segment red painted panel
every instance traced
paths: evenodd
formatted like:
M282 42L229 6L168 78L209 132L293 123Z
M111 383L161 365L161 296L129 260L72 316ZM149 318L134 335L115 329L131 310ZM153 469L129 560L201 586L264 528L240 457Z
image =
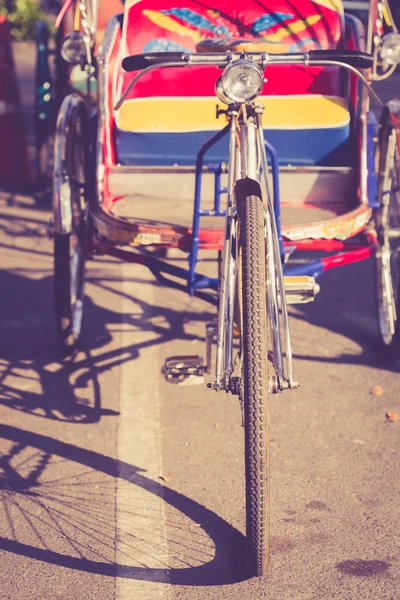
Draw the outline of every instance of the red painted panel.
M322 0L263 0L249 0L244 4L242 0L219 0L217 7L208 0L175 0L171 3L164 0L140 0L126 7L123 34L123 56L155 51L195 51L197 43L206 38L228 37L234 39L250 39L267 44L269 52L296 52L322 48L327 49L336 47L343 34L343 17L340 1ZM213 95L215 84L219 71L213 68L206 67L193 69L171 69L154 72L136 86L130 97L141 97L160 95ZM317 93L340 95L338 70L334 69L307 69L299 67L271 67L266 72L268 81L263 93L278 95L282 94ZM133 76L122 73L122 91Z
M325 271L342 266L368 259L373 253L372 247L365 247L359 249L335 255L335 256L324 258L322 260L324 267L323 271Z

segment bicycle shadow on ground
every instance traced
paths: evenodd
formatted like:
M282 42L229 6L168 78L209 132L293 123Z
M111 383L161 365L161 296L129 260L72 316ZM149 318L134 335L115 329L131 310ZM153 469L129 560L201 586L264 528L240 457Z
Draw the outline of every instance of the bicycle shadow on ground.
M89 395L86 390L82 393L76 393L72 384L80 367L71 363L61 363L54 358L60 355L55 344L51 278L32 279L15 272L0 271L0 287L8 292L0 298L0 309L2 317L0 325L0 403L10 408L31 414L52 419L89 423L97 422L103 414L118 414L101 408L101 397L97 374L90 351L86 351L85 364L86 382L81 388L91 389Z
M6 517L2 523L3 535L0 539L0 546L3 550L67 568L109 576L181 585L202 586L230 584L247 579L244 572L245 538L240 532L206 507L168 487L148 478L140 468L82 448L11 426L0 425L1 445L8 444L8 449L1 462L0 490ZM174 513L167 518L168 530L168 557L160 556L159 515L157 511L160 503L167 503ZM119 521L115 522L115 507L106 491L114 493L115 485L129 487L130 503L118 503ZM28 532L21 530L18 536L13 525L14 515L21 519L21 513L28 525ZM132 505L132 486L135 486L135 501ZM116 536L118 540L116 560L114 555ZM32 546L32 535L36 544Z
M110 295L112 305L123 296L134 301L136 314L123 315L116 309L101 306L86 297L81 350L71 361L61 361L59 348L56 344L52 273L53 267L51 242L46 241L47 219L33 207L31 198L17 196L14 204L3 197L1 199L4 208L0 221L0 249L4 253L3 268L0 272L0 285L3 292L0 296L0 402L11 408L46 418L84 423L95 422L105 415L117 415L116 411L101 409L101 394L98 378L100 374L139 356L142 349L153 344L180 338L192 340L194 336L186 335L184 321L188 318L203 318L192 312L184 316L178 312L158 308L157 316L161 324L152 323L150 306L123 293L118 275L111 267L119 265L114 259L98 257L96 261L89 261L87 283L98 291ZM123 321L134 329L153 333L158 339L141 344L134 344L121 348L111 343L122 327ZM139 276L135 283L143 283Z
M179 339L190 341L205 339L185 332L185 324L187 320L209 321L211 317L209 313L181 312L159 307L154 308L136 298L126 297L135 302L137 313L127 315L98 305L88 296L85 300L85 314L81 346L82 350L73 359L61 361L59 349L56 343L53 300L53 278L47 274L49 269L34 269L34 277L27 276L27 268L0 271L0 288L8 292L0 297L0 309L2 317L0 324L0 403L10 408L45 418L81 423L93 423L99 421L102 416L117 415L115 410L102 408L99 375L138 357L142 351L152 346ZM152 339L123 346L113 343L113 339L121 331L123 323L136 331L153 333ZM95 287L120 296L125 294L113 288L118 277L94 275L88 277L88 283Z

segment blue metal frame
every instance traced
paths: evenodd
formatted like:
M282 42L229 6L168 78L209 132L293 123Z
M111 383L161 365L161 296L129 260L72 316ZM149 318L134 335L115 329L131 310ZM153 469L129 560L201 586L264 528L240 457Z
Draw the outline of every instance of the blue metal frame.
M198 260L199 244L200 216L225 216L225 211L220 211L220 201L221 195L227 191L220 186L220 178L222 171L222 164L213 164L207 165L209 171L215 173L215 186L214 211L205 211L201 209L201 188L205 153L229 132L230 127L229 123L226 127L211 136L200 148L197 154L196 161L195 188L191 251L189 257L188 289L190 296L193 296L195 289L211 287L216 289L218 281L217 279L212 279L196 274L195 270Z
M207 171L215 174L214 195L214 210L202 210L201 205L201 192L204 158L207 151L229 132L230 125L226 127L209 138L201 147L197 154L196 162L195 191L191 250L189 256L189 271L182 270L179 276L187 277L187 287L190 295L193 296L197 290L209 288L218 290L218 279L204 276L195 272L198 260L199 244L200 220L201 216L225 216L226 212L221 209L221 195L227 193L227 189L221 186L221 176L223 172L222 163L207 164ZM373 208L377 206L377 180L375 166L376 140L378 124L374 114L370 112L367 117L368 138L367 143L368 189L369 206ZM279 158L276 149L266 140L265 147L271 163L274 209L280 252L283 263L284 247L281 224L281 205L279 179ZM313 276L316 280L324 270L324 263L320 259L312 262L289 268L284 268L285 275L291 276L304 275Z
M323 273L324 269L324 264L321 259L292 267L287 270L286 265L283 266L284 276L307 276L314 277L315 280Z
M213 163L207 165L207 171L215 174L214 191L214 206L213 210L205 210L201 208L201 189L205 153L229 132L230 124L209 138L200 148L197 154L196 161L195 188L191 251L189 257L188 288L190 296L194 296L195 290L208 288L217 289L219 279L206 277L196 273L196 268L198 260L199 244L200 220L201 216L226 216L226 211L221 209L221 196L227 193L227 188L221 186L221 176L223 172L222 163ZM265 140L265 148L271 160L274 209L279 242L280 252L283 260L284 252L283 240L281 230L281 215L280 200L279 177L279 158L276 149L269 143Z
M275 218L278 236L281 259L283 263L284 251L283 239L281 231L281 210L280 197L279 174L279 159L278 154L275 148L267 141L265 141L265 148L271 159L273 193Z
M378 185L375 161L376 159L376 153L378 129L378 122L375 115L370 111L367 115L367 157L368 179L367 187L368 189L368 203L370 208L379 208L380 205L378 199Z

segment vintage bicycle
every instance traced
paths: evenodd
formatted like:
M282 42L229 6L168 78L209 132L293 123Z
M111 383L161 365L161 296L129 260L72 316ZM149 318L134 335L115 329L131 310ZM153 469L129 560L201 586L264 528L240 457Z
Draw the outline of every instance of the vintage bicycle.
M369 83L391 75L400 61L400 38L388 3L370 0L368 29L337 0L302 0L294 5L288 0L243 3L220 0L216 8L193 0L133 0L126 2L124 13L111 18L99 50L95 42L97 2L76 2L75 31L65 38L62 55L73 64L79 64L88 81L86 94L75 92L65 98L57 121L53 206L55 306L58 337L64 354L74 353L83 323L85 258L104 253L147 266L161 282L209 300L217 307L216 320L206 328L206 364L198 357L170 357L162 372L170 382L212 370L213 343L216 347L215 374L207 386L239 397L245 436L246 527L248 574L260 576L267 570L269 526L268 404L270 395L299 386L294 377L287 304L313 301L319 289L316 279L328 269L374 257L379 328L382 347L394 360L400 356L399 308L399 193L398 164L400 101L394 100L384 107L379 125L370 109L370 97L380 103ZM153 218L160 206L160 188L170 188L176 207L177 223L163 223ZM194 199L190 223L182 221L181 194L185 194L187 178L194 175ZM201 272L200 251L211 250L216 256L215 278ZM302 251L327 251L328 257L294 265L291 259ZM187 270L167 260L170 247L189 253ZM285 214L292 207L312 214L302 222L285 223Z

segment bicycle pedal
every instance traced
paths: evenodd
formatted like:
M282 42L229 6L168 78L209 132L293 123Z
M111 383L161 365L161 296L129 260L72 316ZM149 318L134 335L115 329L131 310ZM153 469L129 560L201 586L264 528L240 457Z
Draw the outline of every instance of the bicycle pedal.
M320 287L313 277L307 276L284 276L284 283L287 303L292 304L307 303L313 301L320 290Z
M191 355L174 356L167 358L162 369L162 372L167 382L177 384L184 384L186 381L186 385L193 384L199 384L204 382L204 377L205 367L203 363L203 358L197 355Z

